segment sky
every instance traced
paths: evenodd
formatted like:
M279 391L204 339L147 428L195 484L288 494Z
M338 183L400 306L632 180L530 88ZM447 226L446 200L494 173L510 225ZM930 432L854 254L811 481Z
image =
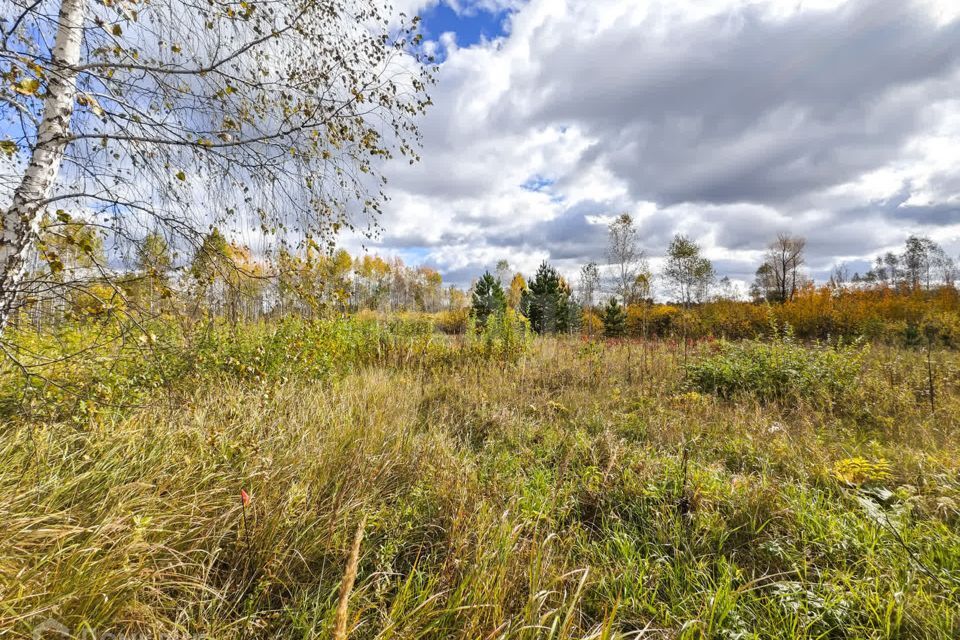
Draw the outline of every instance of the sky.
M617 215L628 212L637 222L641 243L656 272L672 235L682 232L700 243L720 274L747 288L769 242L781 231L806 237L809 275L823 282L838 263L863 273L876 255L901 248L908 234L924 234L941 243L953 257L960 255L960 0L394 0L395 11L421 15L426 50L438 59L437 84L430 90L434 105L422 120L422 161L411 166L399 161L386 166L388 201L375 240L344 236L342 245L356 253L363 250L437 268L447 282L464 286L502 260L529 276L545 259L573 279L583 263L606 263L607 225Z
M466 284L502 259L527 274L546 259L572 277L586 261L606 262L606 224L616 215L629 212L639 224L641 242L656 270L672 235L683 232L699 242L722 276L749 283L768 242L782 230L807 237L809 274L822 281L839 262L863 272L874 255L901 247L908 233L927 234L957 256L960 247L960 1L935 0L401 0L399 9L422 15L427 47L441 63L432 95L435 105L423 120L422 163L391 167L382 235L366 248L438 268L449 283Z

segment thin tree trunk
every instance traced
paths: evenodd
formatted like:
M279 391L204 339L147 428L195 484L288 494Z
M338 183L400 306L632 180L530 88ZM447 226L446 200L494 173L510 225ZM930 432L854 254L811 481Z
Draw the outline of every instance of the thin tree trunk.
M74 69L79 62L88 0L61 0L58 28L52 53L42 119L37 130L36 143L22 179L15 191L10 207L2 213L2 233L0 243L0 334L6 328L21 295L30 255L38 235L43 212L41 203L49 194L57 176L64 154L76 93L77 73Z

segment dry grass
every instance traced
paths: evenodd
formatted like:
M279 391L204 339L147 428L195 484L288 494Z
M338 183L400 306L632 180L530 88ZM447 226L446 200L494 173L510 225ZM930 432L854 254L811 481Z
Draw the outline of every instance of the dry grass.
M287 637L414 638L957 638L960 626L960 357L951 351L934 354L937 406L932 412L925 393L927 372L921 352L873 348L849 397L830 403L798 397L765 403L749 395L727 400L691 391L684 384L683 363L701 356L668 343L591 345L572 340L539 340L517 365L479 360L430 368L374 366L327 383L222 381L123 415L85 423L15 423L0 432L0 633L28 636L42 621L53 618L77 633L207 634L215 638ZM245 540L239 489L252 494Z
M360 551L367 516L363 516L358 525L342 582L340 590L338 604L335 616L333 636L334 640L344 640L348 637L347 622L349 606L349 598L354 586L357 575Z

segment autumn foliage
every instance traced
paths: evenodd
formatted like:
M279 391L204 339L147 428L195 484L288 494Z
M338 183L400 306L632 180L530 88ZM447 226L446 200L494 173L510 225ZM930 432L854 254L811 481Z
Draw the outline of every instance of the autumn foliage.
M827 340L839 337L861 337L888 342L916 342L925 325L934 325L939 341L948 346L960 346L960 295L954 287L944 287L931 291L906 291L888 287L849 289L826 286L808 286L797 293L794 299L781 305L725 300L712 301L686 309L668 304L631 305L627 310L627 334L632 337L676 337L701 338L709 336L733 339L757 338L771 335L771 326L790 326L797 338L807 340Z

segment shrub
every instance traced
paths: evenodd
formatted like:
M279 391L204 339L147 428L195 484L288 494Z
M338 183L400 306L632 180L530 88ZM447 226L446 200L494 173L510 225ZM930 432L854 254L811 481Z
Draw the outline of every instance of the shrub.
M770 307L764 304L750 304L729 300L720 300L703 305L698 311L701 321L710 334L719 338L734 339L755 338L768 334Z
M603 331L603 321L600 315L595 311L591 309L585 309L583 312L581 322L581 331L584 335L591 336L595 336L600 335Z
M260 384L296 379L328 381L368 366L429 367L456 362L461 353L460 343L437 333L430 315L410 313L378 318L374 316L308 320L290 317L276 322L234 324L217 322L184 328L170 321L155 321L142 332L140 328L74 323L65 324L57 332L37 333L29 327L8 332L11 347L27 368L47 360L42 375L28 375L8 361L0 364L0 419L18 420L28 415L38 420L88 419L107 412L123 413L142 403L160 387L173 391L208 381L239 380ZM509 310L464 349L466 357L514 359L526 351L530 333L526 319Z
M732 343L721 342L716 353L699 359L686 367L685 374L688 385L693 389L727 398L746 393L765 401L802 397L835 400L851 389L860 371L865 349L858 344L830 346L817 345L803 346L788 336L769 343L753 342Z
M500 313L489 316L484 326L479 328L472 315L468 320L467 331L467 345L472 353L487 357L496 357L510 361L514 361L526 352L532 338L532 333L528 319L510 308Z
M85 289L72 293L69 297L70 305L68 315L69 319L84 321L89 320L104 320L124 311L126 305L123 298L116 289L104 284L93 284Z
M649 318L651 332L656 335L661 336L666 336L672 334L674 319L682 312L679 308L669 305L657 305L650 311Z
M916 329L919 338L913 342L925 344L929 341L946 347L955 348L960 347L960 316L954 313L941 312L928 314ZM908 344L913 341L907 339Z
M442 311L434 315L434 324L437 329L443 333L450 335L462 335L466 331L469 312L469 308L461 308Z
M709 334L708 328L704 323L701 317L693 311L687 310L681 310L673 319L673 336L688 340L702 338Z
M802 288L793 299L781 305L758 304L725 299L699 304L683 310L670 304L630 305L627 309L626 332L632 336L698 338L706 336L729 339L756 339L770 336L770 317L780 324L789 324L799 339L828 341L841 337L858 338L908 345L921 342L921 324L934 317L938 327L937 340L945 346L953 348L960 346L960 295L953 287L947 286L931 291L907 291L881 287L865 289L851 289L812 286Z

